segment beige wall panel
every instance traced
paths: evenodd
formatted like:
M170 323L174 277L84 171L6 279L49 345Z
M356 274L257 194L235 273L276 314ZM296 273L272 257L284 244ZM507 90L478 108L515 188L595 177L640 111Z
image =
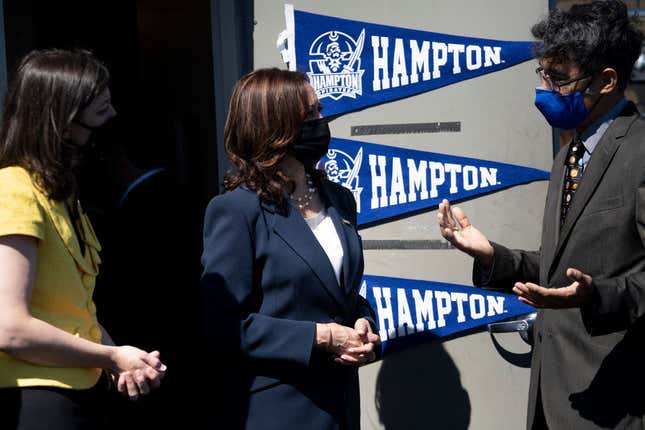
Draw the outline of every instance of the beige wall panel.
M389 356L384 361L361 368L362 424L364 429L448 429L515 430L525 427L529 369L516 364L527 361L530 349L517 334L496 335L497 349L488 332L478 331L439 342L429 342ZM551 130L533 105L534 88L538 83L534 73L536 62L530 61L507 69L419 95L343 116L331 123L332 136L351 139L350 127L355 125L461 121L461 132L451 133L362 136L353 139L399 147L509 163L549 170L552 158ZM530 26L547 13L548 0L403 0L397 1L343 0L293 0L296 9L340 17L420 30L500 40L531 40ZM472 222L492 239L515 248L538 249L546 181L519 186L460 203ZM369 250L365 252L366 274L470 284L472 259L452 249L435 250ZM285 28L283 1L259 0L255 2L255 67L284 66L275 46L277 34ZM417 215L361 230L362 239L439 240L440 236L436 223L435 209ZM503 357L498 348L504 349L514 365Z

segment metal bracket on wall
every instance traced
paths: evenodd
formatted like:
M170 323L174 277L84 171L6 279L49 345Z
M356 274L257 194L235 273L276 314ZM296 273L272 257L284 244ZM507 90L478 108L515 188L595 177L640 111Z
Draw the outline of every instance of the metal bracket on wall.
M391 124L359 125L351 126L350 130L352 136L360 136L386 134L412 134L427 133L450 132L461 132L461 122L430 122L428 123L413 123Z
M528 344L532 346L534 343L533 328L537 313L531 313L522 318L513 320L487 324L488 331L491 333L499 333L518 332L523 340Z
M442 240L363 240L363 250L422 250L445 249L454 249L449 242Z

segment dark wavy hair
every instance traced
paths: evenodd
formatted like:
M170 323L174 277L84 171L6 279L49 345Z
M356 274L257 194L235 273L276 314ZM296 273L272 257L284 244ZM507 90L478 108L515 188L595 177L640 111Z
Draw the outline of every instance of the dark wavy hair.
M308 111L308 80L303 73L271 68L266 68L254 71L241 78L236 84L231 97L224 135L227 154L234 167L227 173L224 183L226 189L230 191L241 185L257 193L262 200L280 205L284 203L285 192L293 189L293 183L279 166L299 133ZM311 172L314 181L318 182L325 175L320 169Z
M72 51L52 49L53 50L32 51L21 60L7 94L0 133L0 167L19 166L27 170L40 188L52 199L62 201L78 193L78 173L80 162L79 148L64 139L64 134L76 116L99 94L108 86L109 72L90 52L81 50Z
M615 69L618 76L618 89L625 90L634 63L640 54L643 37L636 20L628 16L626 4L619 0L600 0L585 4L574 5L567 11L553 10L547 18L533 26L532 33L539 42L536 46L535 52L537 57L552 59L557 62L569 61L577 64L585 73L597 73L607 66Z

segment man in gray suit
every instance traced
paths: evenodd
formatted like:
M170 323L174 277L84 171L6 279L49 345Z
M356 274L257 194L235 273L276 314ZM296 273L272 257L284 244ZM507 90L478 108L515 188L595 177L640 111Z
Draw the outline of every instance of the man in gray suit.
M574 6L568 11L554 11L531 30L539 42L537 46L538 69L541 85L536 91L536 105L552 126L574 130L574 139L562 148L554 159L546 201L540 250L536 252L512 250L491 242L469 222L465 214L444 200L439 207L438 219L442 235L455 247L475 257L473 276L474 283L485 288L513 289L521 301L539 308L534 330L536 341L533 354L527 425L528 429L595 429L600 428L643 429L645 425L645 193L645 123L633 104L625 100L624 92L632 66L640 52L643 35L628 17L624 3L614 0Z

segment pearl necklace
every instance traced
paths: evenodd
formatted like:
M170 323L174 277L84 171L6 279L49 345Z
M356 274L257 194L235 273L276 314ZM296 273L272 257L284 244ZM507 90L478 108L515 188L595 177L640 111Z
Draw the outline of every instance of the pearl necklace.
M311 177L308 173L305 173L306 180L307 184L306 190L302 196L295 196L292 194L290 194L290 198L293 203L301 210L302 210L308 207L317 191L313 184Z

